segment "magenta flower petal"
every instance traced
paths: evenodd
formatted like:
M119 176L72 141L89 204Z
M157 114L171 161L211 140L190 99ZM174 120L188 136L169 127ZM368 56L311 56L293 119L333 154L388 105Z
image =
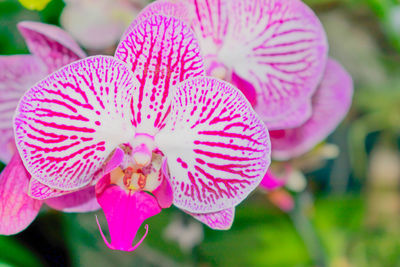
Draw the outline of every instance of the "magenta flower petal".
M27 194L29 179L29 175L25 169L18 154L15 154L12 158L10 162L2 172L0 176L0 235L10 235L15 234L25 229L36 217L40 209L42 202L31 198Z
M235 208L230 208L217 212L210 213L196 214L188 213L191 215L196 219L201 222L205 224L211 228L217 230L226 230L230 229L233 223L235 212Z
M277 134L271 130L272 154L275 159L282 160L286 160L290 158L298 156L308 151L328 136L337 126L347 113L351 105L353 90L353 85L351 77L343 67L336 61L330 59L327 65L325 75L315 95L313 96L312 103L313 110L311 118L304 124L297 128L285 130L280 130Z
M98 196L97 199L105 214L107 220L111 238L111 244L105 239L99 224L99 226L103 239L110 249L128 251L132 251L137 248L143 240L145 236L132 248L132 244L137 232L143 221L150 217L158 214L161 210L155 198L148 194L142 191L133 192L133 191L126 192L118 186L110 186ZM147 233L147 224L146 226L146 235Z
M274 190L281 187L285 185L287 177L281 178L276 177L276 175L270 170L268 170L261 182L260 185L263 188L267 190Z
M70 35L58 27L51 25L37 22L27 21L18 23L18 28L25 40L31 53L40 58L48 68L48 72L53 72L61 67L86 56L86 55L79 46L72 38Z
M253 107L257 105L257 94L254 86L249 82L239 76L234 72L233 71L232 76L231 83L241 90L242 92Z
M12 119L19 100L26 91L39 80L44 77L46 73L46 69L39 59L33 56L27 55L16 56L1 56L0 60L0 133L1 137L0 142L0 161L7 163L11 158L15 151Z
M268 121L264 121L267 127L270 131L272 130L276 130L294 128L299 126L306 122L311 116L312 112L312 106L311 102L308 98L304 103L299 106L295 109L290 112L291 113L286 114L285 113L283 117L277 117L276 119Z
M163 208L168 208L172 205L173 201L173 192L170 181L167 168L167 162L165 159L162 166L161 172L162 178L161 176L162 181L160 185L152 192L153 194L156 198L160 207Z
M328 47L325 33L317 17L302 1L294 0L263 0L259 1L239 0L190 0L194 7L192 27L199 37L200 46L204 55L217 55L217 59L230 70L248 81L255 87L257 94L257 104L254 108L264 121L269 121L291 112L299 106L314 93L321 78L325 67Z
M115 56L128 64L138 81L138 85L135 89L138 95L133 100L132 107L134 116L132 124L136 127L138 132L144 132L151 135L155 134L165 126L165 121L170 111L171 91L171 87L180 82L189 78L204 75L203 64L198 45L193 33L183 22L174 18L168 18L158 15L149 18L140 24L124 38L118 47Z
M112 57L102 56L95 56L73 63L57 71L30 89L21 100L15 116L15 132L18 149L27 169L35 179L51 188L61 190L70 191L82 188L103 176L106 161L115 148L133 138L135 132L131 122L131 113L129 105L134 81L130 71L124 63Z
M190 20L188 6L181 2L172 2L169 0L159 0L151 3L146 6L133 21L126 31L123 35L124 37L130 33L136 26L144 21L150 17L154 15L162 15L166 17L174 17L183 21L190 25Z
M154 138L161 151L166 155L171 176L171 182L174 193L174 204L181 209L194 213L204 213L215 212L235 206L243 200L260 182L270 163L270 145L268 131L241 92L228 83L211 78L204 77L187 80L176 87L176 92L172 104L169 120L166 127Z
M49 206L54 209L59 210L65 212L89 212L98 210L100 207L97 201L94 186L91 187L59 197L48 199L44 202Z

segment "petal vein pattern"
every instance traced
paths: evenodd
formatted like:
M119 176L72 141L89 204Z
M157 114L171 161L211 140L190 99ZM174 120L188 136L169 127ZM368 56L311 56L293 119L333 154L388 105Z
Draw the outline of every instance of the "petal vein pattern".
M48 68L48 72L52 72L70 63L86 56L86 55L79 46L68 33L55 26L37 22L26 21L18 24L18 29L24 37L31 53L33 54L42 60Z
M317 17L305 4L297 0L262 0L258 1L238 0L192 0L193 4L196 9L192 25L200 40L203 55L211 55L216 54L218 61L224 64L228 69L245 78L255 87L257 95L257 104L255 109L266 122L291 111L303 103L305 98L310 97L315 90L322 76L326 61L327 53L327 43L324 31ZM215 7L206 9L210 6Z
M171 176L171 182L174 194L174 204L178 207L193 213L199 213L214 212L233 207L243 200L259 183L264 175L270 163L270 144L268 132L265 126L252 109L250 105L241 92L227 83L214 79L205 77L188 80L177 86L171 109L170 119L165 127L155 138L157 145L166 155Z
M131 122L130 103L132 96L133 77L124 63L111 57L101 56L95 56L73 63L52 74L30 89L23 97L17 109L14 121L16 144L26 167L35 179L47 186L61 190L72 190L81 188L100 176L103 172L107 158L119 144L127 142L135 135Z
M157 14L162 15L166 17L174 17L186 22L188 24L190 24L189 19L189 12L188 7L185 3L181 2L170 2L170 0L158 0L147 5L139 14L131 24L126 31L123 36L125 36L131 32L136 26L150 17Z
M180 82L190 78L204 75L203 63L200 55L198 43L190 29L180 20L157 15L149 18L141 23L125 37L118 47L115 56L128 64L134 74L134 76L139 82L136 88L138 95L133 99L131 108L132 108L133 117L132 124L137 128L137 132L144 132L153 135L165 126L165 121L170 111L170 103L171 99L170 88Z

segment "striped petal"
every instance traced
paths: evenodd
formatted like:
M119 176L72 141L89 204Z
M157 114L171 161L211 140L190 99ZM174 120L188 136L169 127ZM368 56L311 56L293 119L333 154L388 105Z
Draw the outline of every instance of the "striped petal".
M266 121L273 120L278 117L291 112L302 104L306 98L310 98L321 79L326 62L327 44L325 33L317 17L304 3L298 0L230 0L192 0L196 10L192 26L199 37L202 51L204 55L216 53L219 61L232 71L252 84L255 88L257 95L257 104L254 110Z
M0 160L6 163L10 160L15 151L14 144L13 126L12 119L19 100L28 89L46 75L45 67L38 58L28 55L20 56L1 56L0 60L0 133L1 137L0 142Z
M129 70L124 63L112 57L102 56L95 56L71 64L54 73L30 89L21 100L16 113L14 122L17 147L28 171L40 182L54 189L70 191L82 188L103 175L107 166L106 161L120 144L128 142L132 139L135 133L131 123L130 103L134 80Z
M123 36L128 35L136 26L144 21L150 17L154 15L162 15L166 17L174 17L186 22L188 25L190 24L189 19L189 13L188 6L181 2L172 2L169 0L158 0L147 5L139 14L131 24L126 31Z
M86 55L79 46L72 38L69 34L58 27L52 25L30 21L25 21L18 24L18 29L24 37L30 51L44 62L48 69L48 72L52 72L70 63L86 56Z
M221 211L212 213L194 214L188 213L191 215L196 219L201 222L205 224L211 228L217 230L229 230L231 227L233 223L235 212L235 208L230 208Z
M30 198L27 194L29 179L29 173L26 171L18 154L15 154L9 163L0 175L0 235L10 235L15 234L25 229L36 217L40 209L42 202L38 200Z
M225 41L230 20L229 0L187 0L192 17L191 25L199 40L202 52L205 57L218 54L218 52L221 46Z
M98 210L100 207L97 201L94 186L89 187L89 188L76 192L59 197L48 199L45 203L52 208L58 210L65 212L89 212Z
M170 118L166 127L155 138L157 145L166 156L170 172L170 177L174 195L174 203L177 207L192 213L204 213L215 212L235 206L243 200L261 181L270 163L270 144L267 130L241 92L226 82L204 77L188 80L177 86L171 109Z
M29 182L28 195L33 198L39 200L43 200L56 197L59 197L66 194L71 193L71 191L65 190L61 190L53 188L50 187L44 184L43 184L34 178L32 177Z
M347 113L351 105L353 90L353 85L351 77L341 65L330 58L328 62L325 75L316 93L313 97L312 102L313 111L310 119L306 123L299 127L287 130L271 131L272 154L275 159L282 160L286 160L290 158L298 156L308 151L328 136L337 126Z
M189 78L204 75L203 65L197 42L191 30L180 21L174 18L169 18L157 15L151 17L140 24L132 31L127 35L117 48L116 57L127 63L138 80L140 85L135 88L139 92L132 101L133 124L137 129L138 132L143 132L153 135L165 126L165 120L170 110L171 95L170 90L171 86Z

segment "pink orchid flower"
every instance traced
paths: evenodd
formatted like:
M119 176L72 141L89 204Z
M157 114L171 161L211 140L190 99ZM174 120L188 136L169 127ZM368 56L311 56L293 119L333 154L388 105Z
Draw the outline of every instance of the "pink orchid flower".
M327 58L328 46L324 30L316 15L301 0L234 0L159 0L146 7L138 16L137 20L158 13L177 17L189 24L198 37L202 54L205 59L206 70L209 75L218 77L236 85L244 94L270 130L273 160L285 160L299 156L310 150L329 135L337 126L347 113L351 103L353 88L351 77L341 65L335 61ZM262 185L269 189L273 189L283 185L284 181L268 170Z
M0 56L0 132L2 136L0 140L0 160L8 164L0 175L0 234L5 235L15 234L25 229L36 217L42 205L43 201L35 198L31 192L36 191L33 183L29 186L31 176L26 170L15 147L12 117L22 95L34 84L50 73L67 64L86 56L85 54L69 35L58 27L36 22L20 22L18 27L25 40L32 55ZM89 188L84 191L66 196L47 200L45 203L53 208L67 212L85 212L98 209L99 205L93 199L95 195L94 188Z
M234 208L253 190L258 186L270 163L270 147L268 131L241 92L228 83L205 76L198 43L191 30L180 20L157 15L141 21L120 43L114 57L96 56L77 61L55 72L34 86L23 96L16 111L14 125L17 148L27 169L32 176L31 183L39 197L48 198L80 191L95 186L97 200L106 215L111 238L111 243L102 235L109 248L127 251L132 251L141 243L146 235L134 246L132 244L140 225L148 218L157 214L164 208L174 205L215 229L229 229L233 219Z

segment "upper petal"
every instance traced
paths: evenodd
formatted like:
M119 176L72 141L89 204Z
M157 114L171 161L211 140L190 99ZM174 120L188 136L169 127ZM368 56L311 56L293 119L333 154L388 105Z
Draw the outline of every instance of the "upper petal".
M79 46L72 38L69 34L58 27L51 25L38 22L28 21L18 23L18 28L25 40L31 53L41 59L48 68L48 72L53 72L61 67L86 56L86 55Z
M46 69L39 59L30 55L2 56L0 58L0 133L0 161L7 163L11 158L15 151L14 146L13 126L12 119L20 98L28 89L46 75Z
M9 163L0 175L0 235L8 235L15 234L25 229L36 217L40 209L42 202L38 200L31 198L27 195L29 180L29 173L26 171L18 154L15 154Z
M202 50L204 54L217 53L218 60L255 87L257 94L257 104L255 109L265 122L292 111L299 106L305 99L313 94L322 76L326 62L327 52L327 43L325 33L317 17L302 1L296 0L230 0L192 0L195 6L194 21L192 26L199 37Z
M125 32L123 36L125 36L131 32L136 26L144 21L150 17L157 14L162 15L166 17L174 17L186 22L187 22L189 26L189 13L188 6L181 2L172 2L169 0L159 0L151 3L146 6L133 21Z
M174 195L174 204L179 207L192 213L201 213L214 212L233 207L243 200L259 183L263 177L270 163L270 144L268 132L264 125L240 91L229 84L212 78L203 77L185 81L177 86L171 109L170 118L166 127L155 138L157 145L166 156L171 175L171 179Z
M106 160L120 144L130 141L135 133L131 123L130 103L133 84L134 80L129 70L124 63L112 57L102 56L97 56L84 59L69 65L52 74L30 89L22 98L17 109L14 122L15 126L16 143L25 165L29 172L40 182L52 188L69 191L83 187L104 173Z
M153 135L165 126L165 120L170 110L171 95L170 90L172 86L182 81L192 77L200 76L204 74L202 58L200 56L198 44L192 32L184 23L177 19L173 18L169 18L157 15L149 18L141 23L123 39L117 49L115 56L128 64L135 76L139 82L135 89L137 91L132 102L133 124L137 129L138 132L142 132Z
M300 127L286 130L280 130L279 134L275 134L271 131L272 154L275 159L284 160L301 155L311 149L317 144L327 137L337 126L347 113L350 107L353 93L353 84L351 76L347 72L338 62L330 59L327 65L325 74L321 83L317 91L312 100L312 115L310 119Z

